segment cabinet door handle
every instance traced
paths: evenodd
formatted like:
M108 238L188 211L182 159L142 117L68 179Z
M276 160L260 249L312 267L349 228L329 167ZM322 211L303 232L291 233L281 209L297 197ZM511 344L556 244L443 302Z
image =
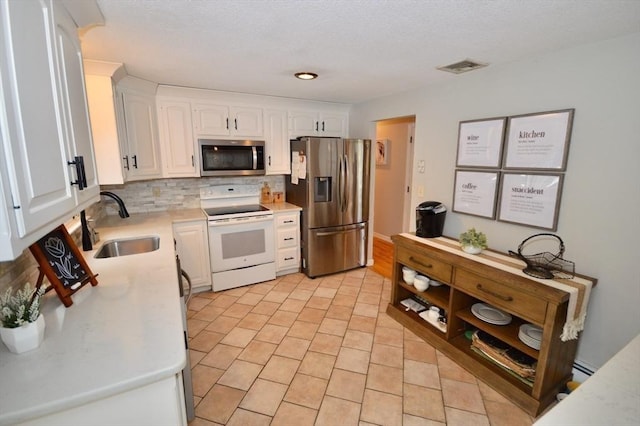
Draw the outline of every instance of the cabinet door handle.
M324 133L325 129L325 123L323 120L322 125L322 130Z
M83 190L86 186L86 177L84 177L83 165L82 156L75 156L73 161L67 161L67 163L70 167L71 165L75 166L76 172L76 180L69 183L72 185L78 185L78 190Z
M268 165L271 166L271 156L268 156Z
M316 121L315 131L317 132L319 129L319 122Z
M226 118L226 128L228 131L229 127L229 118Z
M195 156L191 155L191 159L192 167L193 167L195 166L194 161L194 157Z
M511 296L506 296L484 288L483 289L482 285L479 283L475 285L478 290L505 301L509 302L513 301L513 297Z
M411 261L419 265L424 267L425 268L429 269L433 267L433 265L431 264L426 264L418 260L411 256L409 259Z
M294 223L294 221L292 220L286 220L282 222L286 224L290 223Z
M127 155L123 157L123 159L125 162L124 168L127 170L130 170L129 163L129 159L128 155Z
M285 262L287 260L292 260L295 258L293 257L286 257L284 258Z
M288 241L293 240L295 239L292 237L287 237L289 238L284 238L284 241Z
M137 155L133 155L132 157L133 161L133 167L137 169L138 168L137 163Z
M238 126L237 119L234 119L234 124L235 130L238 130Z

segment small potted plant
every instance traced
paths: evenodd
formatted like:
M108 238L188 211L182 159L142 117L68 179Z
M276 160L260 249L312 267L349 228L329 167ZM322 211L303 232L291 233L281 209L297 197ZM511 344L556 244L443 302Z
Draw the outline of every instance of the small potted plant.
M460 244L463 251L470 254L479 254L482 250L487 248L487 239L485 234L476 230L475 228L470 228L465 232L460 235Z
M0 298L0 336L2 340L11 352L20 353L35 349L40 346L43 340L45 327L44 318L40 310L42 297L45 291L45 286L41 286L37 289L32 287L30 283L26 283L23 287L14 292L12 287L7 288L5 292Z

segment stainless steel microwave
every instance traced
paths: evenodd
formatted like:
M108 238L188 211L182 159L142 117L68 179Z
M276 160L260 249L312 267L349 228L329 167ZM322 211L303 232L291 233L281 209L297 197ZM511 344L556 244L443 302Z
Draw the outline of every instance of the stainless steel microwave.
M200 160L200 176L230 176L261 175L265 175L264 150L265 141L249 140L223 140L199 139L198 141Z

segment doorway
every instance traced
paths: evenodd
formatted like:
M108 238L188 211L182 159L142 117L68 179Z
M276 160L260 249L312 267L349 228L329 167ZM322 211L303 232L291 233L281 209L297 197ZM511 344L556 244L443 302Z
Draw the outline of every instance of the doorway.
M373 222L374 237L387 241L393 235L409 231L411 216L411 196L412 182L415 123L415 116L403 117L383 120L376 122L376 148L375 181Z

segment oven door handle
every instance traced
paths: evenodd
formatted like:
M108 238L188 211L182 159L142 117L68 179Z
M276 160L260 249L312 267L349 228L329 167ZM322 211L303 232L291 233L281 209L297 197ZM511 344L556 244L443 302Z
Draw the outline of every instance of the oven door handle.
M236 218L228 220L223 220L219 221L213 220L209 221L209 227L217 227L237 225L246 224L250 224L264 222L272 222L274 217L270 215L268 216L257 217L241 218Z

